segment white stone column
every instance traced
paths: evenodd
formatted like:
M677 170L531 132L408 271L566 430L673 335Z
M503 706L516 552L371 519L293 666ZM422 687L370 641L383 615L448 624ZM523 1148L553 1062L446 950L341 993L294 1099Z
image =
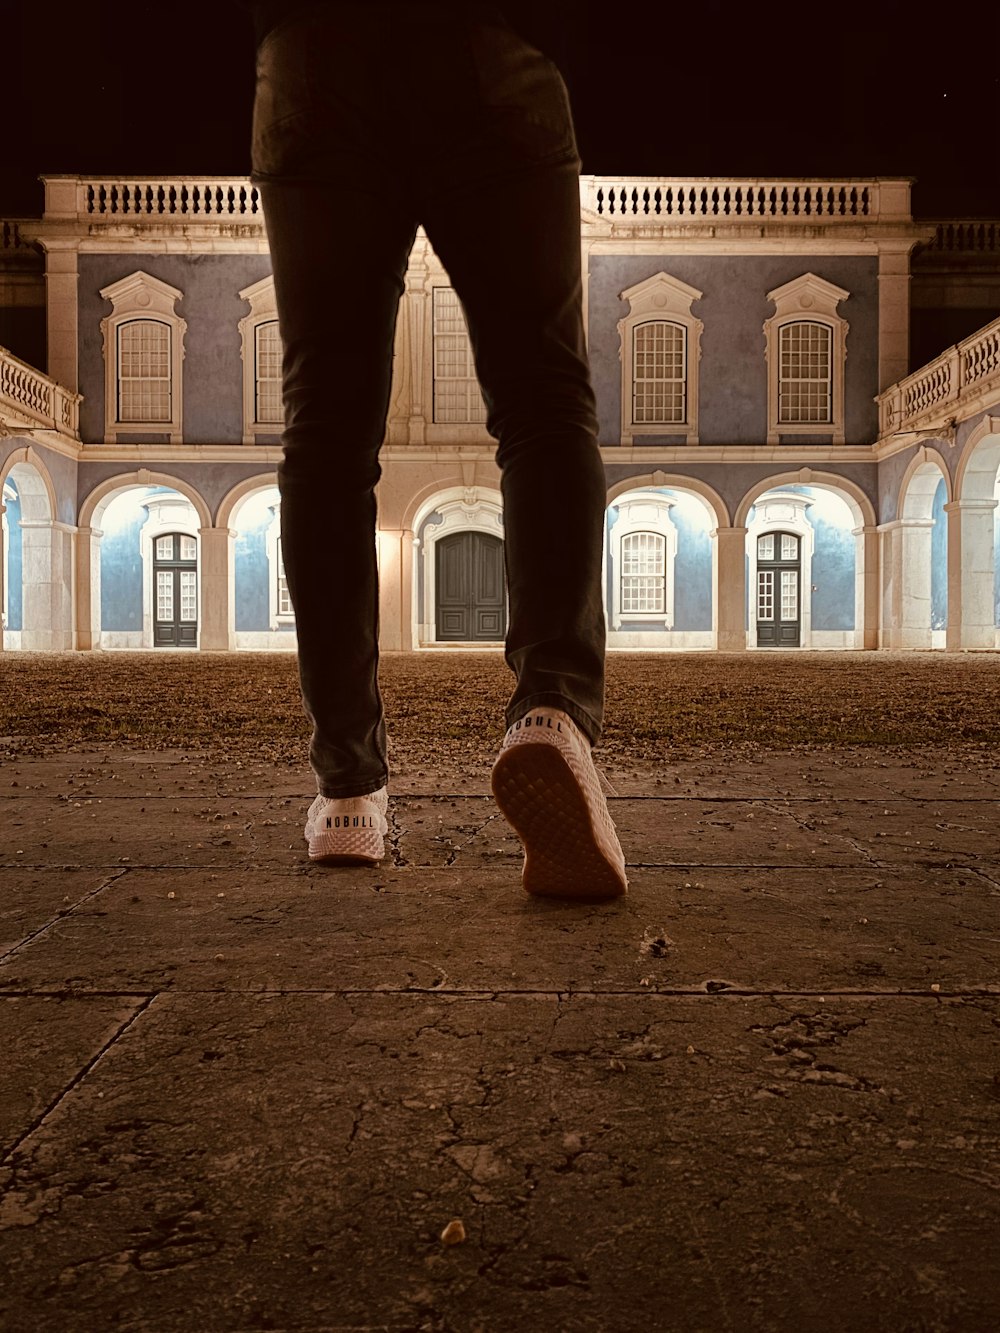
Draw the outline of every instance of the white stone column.
M952 501L944 506L948 519L948 620L946 634L946 648L950 651L991 649L996 646L994 591L994 513L998 501L984 498Z
M200 544L200 623L199 646L202 650L229 651L235 647L235 617L233 540L237 533L232 528L199 528Z
M46 285L48 360L47 372L50 377L75 393L79 388L78 361L78 254L76 249L48 249L46 257Z
M409 376L408 438L410 443L421 444L425 442L427 425L430 418L429 404L424 403L425 375L425 349L428 339L427 329L429 320L430 283L427 259L428 243L426 239L418 239L411 251L406 277L406 285L403 305L409 352Z
M879 328L879 393L905 377L909 368L910 276L909 241L899 250L880 250L878 276Z
M747 649L746 527L715 528L711 534L713 541L713 624L716 650L721 651L743 651Z
M901 619L902 581L902 541L899 521L879 525L880 547L880 581L881 587L879 632L878 647L885 649L899 648L896 629Z
M405 529L390 529L380 528L378 532L380 620L379 645L384 651L403 651L412 648L410 585L407 565L412 566L412 532Z
M856 539L855 554L855 648L870 650L880 647L880 535L877 526L867 525L851 530Z
M895 520L880 527L883 537L883 618L881 646L892 649L929 649L931 645L931 592L933 519Z
M75 647L84 651L101 649L101 561L100 556L102 531L94 528L78 528L75 537L76 622Z
M22 592L23 612L22 647L27 650L44 651L65 651L73 647L74 527L55 521L22 521Z

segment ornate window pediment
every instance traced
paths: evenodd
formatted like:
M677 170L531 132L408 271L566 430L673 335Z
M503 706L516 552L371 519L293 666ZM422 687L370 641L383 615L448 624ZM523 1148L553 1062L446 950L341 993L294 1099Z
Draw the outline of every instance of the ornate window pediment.
M112 303L112 312L101 321L105 367L105 441L111 443L123 435L141 433L167 433L174 444L182 441L182 369L186 323L176 312L176 303L184 294L166 283L140 270L102 289L99 295Z
M638 435L682 435L688 443L698 443L698 378L703 322L692 315L691 307L704 293L662 271L622 292L620 298L629 302L631 311L617 324L621 340L620 355L622 366L622 443L630 443Z
M775 305L775 313L764 324L768 373L768 444L778 444L780 435L831 435L835 444L845 442L844 401L844 378L848 324L837 312L839 302L847 299L851 293L812 273L807 273L766 294Z

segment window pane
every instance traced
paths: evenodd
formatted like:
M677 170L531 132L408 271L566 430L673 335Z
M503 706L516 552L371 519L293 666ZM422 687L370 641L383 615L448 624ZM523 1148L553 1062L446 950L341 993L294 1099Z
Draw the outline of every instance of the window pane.
M168 535L157 538L156 543L156 559L168 560L173 558L173 535Z
M798 571L792 570L783 570L781 574L781 620L786 621L795 621L798 617Z
M181 622L194 622L197 618L197 576L195 571L181 570L180 577Z
M157 572L157 602L156 619L161 622L173 622L173 572L161 570Z
M772 621L774 617L774 571L758 571L757 619L761 621Z
M779 423L826 423L832 421L832 331L828 326L806 321L784 324L779 331Z
M282 379L282 362L283 352L277 320L256 325L255 334L255 362L256 366L255 397L255 422L265 424L283 424Z
M654 321L639 325L633 331L633 424L683 424L687 421L686 404L686 331L682 326L664 321Z
M768 534L758 538L758 560L763 561L770 561L774 559L774 534Z
M435 287L433 294L433 343L434 419L435 423L485 423L486 409L476 376L472 351L463 310L453 288Z
M170 348L171 330L168 325L153 320L134 320L118 326L118 345L119 422L170 422L171 416Z
M782 533L781 536L781 560L795 560L798 556L798 538L791 534Z
M182 535L180 538L180 560L191 561L197 560L197 546L196 539L190 536Z

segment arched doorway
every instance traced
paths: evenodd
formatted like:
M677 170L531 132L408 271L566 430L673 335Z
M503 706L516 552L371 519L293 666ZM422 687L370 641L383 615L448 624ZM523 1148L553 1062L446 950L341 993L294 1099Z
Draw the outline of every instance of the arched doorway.
M451 533L435 543L436 572L436 613L437 637L439 642L494 642L504 639L506 632L506 588L503 543L500 538L481 531L469 530Z

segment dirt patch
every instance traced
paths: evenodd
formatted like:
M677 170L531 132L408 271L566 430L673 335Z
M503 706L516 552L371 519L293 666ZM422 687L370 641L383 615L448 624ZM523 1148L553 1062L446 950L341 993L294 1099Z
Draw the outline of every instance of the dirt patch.
M784 750L797 747L954 745L980 749L1000 743L1000 655L764 652L743 654L612 654L608 660L607 719L601 750L605 760L649 761L690 756L709 749ZM161 652L108 654L7 653L0 656L0 742L8 755L70 750L99 743L154 749L222 750L276 761L301 762L309 733L299 699L295 659L291 655L234 653L226 654ZM503 710L513 680L500 654L481 653L384 655L381 678L395 759L424 759L451 764L480 763L494 753L503 731Z

